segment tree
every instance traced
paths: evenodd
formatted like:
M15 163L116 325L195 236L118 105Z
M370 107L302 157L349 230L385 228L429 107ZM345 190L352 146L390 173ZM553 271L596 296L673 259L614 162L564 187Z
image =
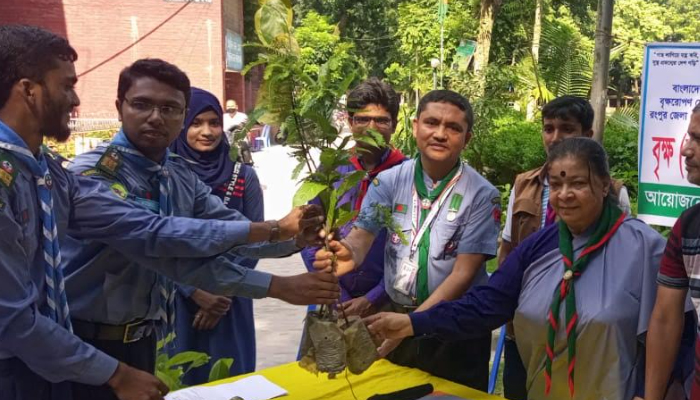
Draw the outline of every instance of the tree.
M478 79L478 93L482 95L486 85L485 76L485 70L488 65L491 46L493 26L496 15L501 4L501 0L480 0L479 23L479 31L477 39L477 46L474 58L474 72Z
M593 128L594 134L593 138L602 143L604 129L605 125L607 101L607 94L609 82L609 74L610 56L612 41L612 33L613 11L614 0L599 0L595 40L593 75L593 81L591 93L591 104L595 113L595 116Z

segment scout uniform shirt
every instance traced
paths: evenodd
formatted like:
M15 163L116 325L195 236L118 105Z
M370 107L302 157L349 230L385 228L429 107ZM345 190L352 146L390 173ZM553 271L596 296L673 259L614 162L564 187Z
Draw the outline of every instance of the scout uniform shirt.
M64 267L67 280L66 287L74 318L85 321L117 325L127 324L139 319L156 320L161 302L157 276L150 262L134 262L119 252L100 243L90 240L77 240L70 238L64 247ZM156 165L132 148L113 144L109 146L103 145L76 158L70 170L90 177L119 192L129 202L143 206L157 215L159 208L158 178L155 173L133 162L134 157L142 157L144 161ZM173 216L239 221L249 221L236 210L227 208L196 175L181 156L172 155L165 160L170 181L170 200ZM210 284L183 282L216 294L254 298L266 297L270 281L269 274L234 264L236 258L231 254L209 261L210 267L218 268L217 263L223 263L238 274L234 279L219 283L231 286L225 294L216 282ZM236 254L255 258L285 256L298 250L293 241L285 241L278 244L266 246L248 246L235 249ZM120 133L116 139L123 141L127 139ZM109 165L104 165L105 159L109 159ZM205 262L199 259L198 267Z
M500 200L498 190L474 170L465 163L462 163L460 176L432 222L430 234L430 244L428 260L428 287L430 294L443 282L452 271L458 254L484 254L489 258L496 255L498 234L500 225ZM361 211L355 225L376 235L383 226L377 220L378 206L391 210L394 224L403 234L407 242L403 242L397 232L388 234L385 250L385 264L384 269L385 289L392 300L396 303L407 306L417 305L415 286L408 295L394 288L402 261L410 257L413 225L412 219L414 198L414 174L416 159L412 159L379 174L373 181L363 202ZM483 264L472 282L472 287L487 282L487 274ZM424 171L423 178L427 188L433 188L432 180ZM416 261L418 257L417 251L413 257Z
M86 343L59 325L48 316L46 278L42 241L41 220L36 181L29 167L14 156L14 152L29 152L24 141L0 120L0 154L1 158L0 189L0 360L18 358L44 379L54 382L69 380L81 383L96 385L104 384L116 370L117 361ZM122 253L131 255L135 258L164 257L185 253L203 256L224 251L233 244L245 242L248 232L248 223L215 221L203 222L179 218L164 218L122 201L98 182L70 174L61 167L58 161L46 156L52 180L46 185L51 189L58 239L61 244L67 233L77 238L88 238L110 245ZM229 272L223 269L216 275L210 271L197 271L188 261L181 265L177 259L154 259L157 267L175 277L188 278L193 281L227 280Z

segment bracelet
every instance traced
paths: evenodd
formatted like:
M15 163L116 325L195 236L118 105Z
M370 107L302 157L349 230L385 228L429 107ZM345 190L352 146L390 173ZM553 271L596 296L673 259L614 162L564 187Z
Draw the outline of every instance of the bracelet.
M279 224L277 220L272 220L268 221L264 221L270 225L270 235L268 241L268 242L272 243L276 243L279 242L281 231L279 227Z

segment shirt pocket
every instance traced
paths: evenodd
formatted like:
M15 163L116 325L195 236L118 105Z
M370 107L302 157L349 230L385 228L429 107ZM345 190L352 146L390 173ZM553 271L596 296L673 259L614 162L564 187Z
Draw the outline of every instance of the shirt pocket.
M513 214L512 238L518 238L520 242L539 229L541 225L541 220L537 218L541 212L540 205L531 199L527 198L521 198L514 201Z
M411 233L411 221L409 215L394 212L392 213L393 227L397 231L387 228L387 236L385 252L389 257L399 260L410 255Z
M446 221L438 224L437 220L432 229L437 231L435 236L437 239L437 243L431 243L431 247L434 259L439 260L449 260L457 257L460 238L464 225L459 221L454 221L450 222ZM433 239L431 236L431 242Z

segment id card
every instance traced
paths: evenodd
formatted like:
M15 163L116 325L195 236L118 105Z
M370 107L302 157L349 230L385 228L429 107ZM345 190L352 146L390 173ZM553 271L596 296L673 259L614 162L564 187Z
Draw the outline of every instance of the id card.
M393 288L397 291L407 296L411 296L414 290L418 268L418 264L409 257L406 257L400 262L395 282Z

